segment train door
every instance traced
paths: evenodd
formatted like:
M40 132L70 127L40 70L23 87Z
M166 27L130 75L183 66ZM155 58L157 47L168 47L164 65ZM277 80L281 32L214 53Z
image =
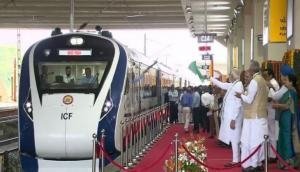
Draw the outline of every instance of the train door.
M143 78L141 77L141 73L140 68L141 64L136 62L134 66L133 71L134 76L133 78L135 82L133 83L133 87L132 87L134 94L134 98L135 112L140 112L141 110L141 81Z
M135 78L134 67L134 62L130 62L131 64L128 68L127 78L126 83L125 98L124 105L125 115L126 117L131 116L135 113L136 109L135 105L136 103L135 83L136 82Z
M126 98L124 104L124 108L126 113L129 114L135 114L139 112L140 108L140 95L139 97L140 91L139 84L140 80L139 73L139 67L137 63L133 61L131 63L130 61L130 66L128 68L127 80L128 84L128 89L125 91L127 92L125 95Z
M162 89L161 82L160 78L161 72L160 70L156 70L156 88L158 103L158 105L161 105L162 103Z
M143 95L141 88L142 87L141 83L142 81L140 80L144 79L141 77L144 77L140 75L142 75L141 68L141 62L137 63L134 69L135 69L134 71L135 77L136 75L135 80L137 80L136 84L137 100L138 112L140 112L142 108L142 93Z

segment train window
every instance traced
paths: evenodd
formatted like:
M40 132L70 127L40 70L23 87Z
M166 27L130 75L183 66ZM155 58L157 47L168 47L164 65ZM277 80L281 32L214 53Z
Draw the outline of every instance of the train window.
M129 82L129 78L127 75L126 79L126 83L125 86L124 95L127 95L129 93L129 89L130 83L129 85L130 80Z
M40 63L38 72L39 72L41 87L42 90L60 90L67 89L65 90L80 89L97 89L100 83L103 78L104 71L107 66L107 62L92 62L86 63L74 62L58 63L46 62L44 63Z
M142 90L141 95L142 93L141 97L145 98L150 97L155 97L156 95L156 69L152 68L148 69L148 66L141 64L141 69L143 73L143 79L141 83Z

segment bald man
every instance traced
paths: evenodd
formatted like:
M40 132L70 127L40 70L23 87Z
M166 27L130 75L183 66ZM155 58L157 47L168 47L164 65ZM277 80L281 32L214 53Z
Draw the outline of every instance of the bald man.
M240 99L236 97L236 93L242 93L244 90L242 82L240 80L240 70L233 68L229 76L230 83L224 83L214 78L211 78L211 82L216 86L227 91L223 99L223 103L221 111L221 124L219 134L219 140L229 145L231 142L232 150L232 161L224 165L226 166L231 166L236 163L240 162L240 158L239 145L241 133L242 123L242 118L243 120L241 108L242 104Z
M241 137L241 159L245 159L247 157L260 145L264 142L264 135L268 135L268 119L267 114L268 94L269 90L267 84L265 80L262 76L260 72L260 64L256 61L251 61L248 71L253 77L248 86L247 90L247 94L243 94L237 93L236 97L240 98L243 101L244 115L243 125ZM254 171L261 170L262 166L262 161L264 160L263 147L248 160L242 164L243 171Z

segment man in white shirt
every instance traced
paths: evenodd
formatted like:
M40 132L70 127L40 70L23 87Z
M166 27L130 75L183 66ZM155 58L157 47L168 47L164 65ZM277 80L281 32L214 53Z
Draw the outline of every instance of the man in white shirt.
M71 67L70 66L66 66L65 71L65 76L64 74L63 79L64 83L70 83L74 84L75 80L75 78L71 73Z
M196 87L194 87L193 92L194 90L193 95L193 100L192 109L193 121L194 125L193 132L198 133L199 133L200 121L200 95L198 91L198 88Z
M253 79L251 80L247 91L247 95L237 93L236 97L240 98L244 103L244 117L241 138L241 159L245 159L247 157L260 145L264 142L264 136L269 134L268 133L267 105L268 101L268 88L266 82L260 73L260 64L256 61L251 61L248 71L253 75ZM243 171L251 171L260 170L262 165L261 161L265 160L264 159L264 154L263 147L260 148L256 154L255 154L248 160L242 164Z
M85 85L87 85L96 86L96 85L98 81L97 77L99 76L94 77L96 76L92 76L91 72L91 68L87 67L86 69L85 67L85 75L82 79L81 77L80 84Z
M219 140L229 145L231 143L232 147L232 151L233 157L231 162L224 165L227 166L231 166L236 163L240 162L240 157L239 144L241 135L242 123L242 118L243 120L241 109L242 103L239 98L235 97L236 93L243 93L243 85L240 80L240 71L234 68L231 72L229 77L230 83L224 83L214 78L211 78L212 83L216 86L224 90L227 90L223 100L223 104L221 112L221 124L219 134Z
M170 118L169 116L170 123L178 122L178 116L177 112L178 108L177 104L178 100L178 92L174 87L174 85L171 85L171 87L168 93L169 100L170 104Z
M177 109L178 112L177 114L178 118L178 123L183 123L184 121L182 113L182 107L180 102L183 95L186 90L182 89L178 90L179 97L178 102L179 102L178 105L178 111Z
M270 93L278 91L280 87L279 86L278 82L275 79L274 73L272 69L268 68L269 69L264 70L263 75L264 78L267 82L268 88L269 86L269 90L268 99L269 97L268 104L268 129L270 142L274 148L276 148L278 137L276 137L276 133L277 129L279 132L279 126L278 121L275 120L275 116L276 112L274 108L272 108L272 94ZM276 156L274 152L273 151L269 151L269 156L270 158L269 162L276 162L275 160Z

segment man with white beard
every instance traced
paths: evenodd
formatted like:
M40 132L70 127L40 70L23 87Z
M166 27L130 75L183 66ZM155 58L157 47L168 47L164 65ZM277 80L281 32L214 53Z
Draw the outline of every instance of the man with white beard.
M239 145L241 133L242 123L242 118L243 120L241 109L242 104L239 98L235 97L236 93L243 93L243 85L240 80L240 70L233 68L229 76L230 83L225 83L221 82L214 78L211 78L212 83L223 90L227 90L223 100L223 105L221 111L221 124L219 134L219 140L229 145L231 142L233 158L231 162L224 165L227 166L231 166L239 162L240 162L240 158Z
M270 142L274 148L276 148L278 137L276 137L276 129L280 128L279 127L278 121L275 120L275 116L276 112L274 108L272 108L272 92L277 92L279 89L280 88L278 83L275 79L274 77L274 73L272 69L269 68L263 71L263 76L266 81L269 88L269 92L268 99L269 97L268 104L268 108L267 106L268 114L268 129ZM269 151L269 155L270 159L269 162L274 163L272 162L276 162L275 158L277 157L273 151Z
M268 134L267 107L268 97L268 88L266 82L260 73L260 64L256 61L251 61L250 65L248 70L253 77L248 86L247 95L237 93L236 97L240 98L244 103L244 116L242 132L241 137L241 159L245 159L247 157L260 145L264 142L264 136ZM243 172L250 172L260 170L262 166L262 162L264 159L264 154L263 147L257 151L249 160L242 164Z

